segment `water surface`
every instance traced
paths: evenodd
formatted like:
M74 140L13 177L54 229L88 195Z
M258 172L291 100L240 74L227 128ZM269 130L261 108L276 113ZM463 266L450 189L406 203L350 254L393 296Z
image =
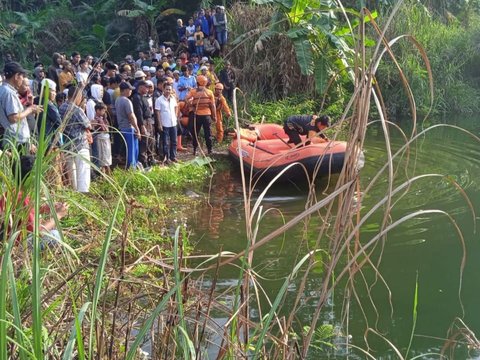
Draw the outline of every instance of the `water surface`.
M480 144L468 134L452 128L443 127L432 130L412 145L408 160L406 156L395 162L397 171L395 182L396 186L418 174L444 174L445 178L426 178L415 183L401 197L396 195L390 221L395 221L413 212L431 209L441 210L449 214L421 215L404 223L389 233L385 240L379 270L388 286L377 280L371 266L365 267L362 275L356 277L355 288L360 304L352 299L346 322L344 307L344 286L339 286L323 311L319 325L326 323L331 324L350 337L352 343L365 349L364 331L369 326L388 338L404 355L409 342L413 324L412 316L416 282L418 277L418 318L409 356L439 352L448 336L448 332L455 318L459 317L475 332L480 331L480 309L477 304L480 297L480 257L479 235L474 233L474 221L466 200L452 182L459 184L472 203L476 211L480 210ZM236 171L226 171L215 176L209 203L200 212L194 215L192 241L198 254L213 254L220 250L238 252L244 249L246 243L244 209L241 184ZM300 258L313 248L322 219L315 217L307 229L301 224L257 250L254 256L254 268L263 279L260 283L268 296L273 299L287 276ZM268 210L261 223L259 238L274 230L305 209L306 192L288 183L270 190L263 202L264 211ZM377 126L372 126L368 131L365 147L366 164L360 175L364 188L376 174L387 160L383 131ZM318 291L323 281L321 265L312 271L302 298L303 303L297 315L300 322L308 325L315 308ZM361 203L363 214L385 195L388 187L387 175L384 174ZM476 135L480 135L480 116L430 121L423 126L444 123L460 126ZM371 354L380 359L397 358L392 349L380 338L372 335L368 337ZM362 228L360 240L364 243L377 234L384 216L383 211L377 211ZM221 270L217 288L218 292L236 286L239 270L229 265ZM310 358L334 357L343 358L348 353L355 358L365 358L352 350L346 351L340 344L336 350L328 353L312 350ZM299 281L293 281L279 314L288 315L296 296ZM251 317L255 320L269 308L265 298L261 297L261 309L252 304ZM393 153L405 143L399 132L391 129ZM322 197L334 188L322 179L317 186L317 197ZM466 264L461 277L462 240L467 250ZM404 120L400 125L408 135L411 131L411 124ZM220 328L227 320L219 313L217 320ZM458 351L456 358L474 357ZM461 229L463 238L458 234L452 221ZM212 357L216 351L213 346L209 352ZM226 304L233 299L225 294ZM337 342L344 342L346 338L338 337ZM423 358L438 358L438 354ZM260 189L252 195L257 198ZM379 250L374 258L379 259Z

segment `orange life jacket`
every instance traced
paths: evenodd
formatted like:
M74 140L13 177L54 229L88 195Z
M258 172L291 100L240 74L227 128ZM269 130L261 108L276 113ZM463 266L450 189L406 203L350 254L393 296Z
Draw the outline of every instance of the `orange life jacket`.
M203 89L199 92L198 89L193 89L187 96L188 101L190 105L190 111L192 111L198 115L213 115L211 112L211 105L214 104L214 98L213 93L207 89Z

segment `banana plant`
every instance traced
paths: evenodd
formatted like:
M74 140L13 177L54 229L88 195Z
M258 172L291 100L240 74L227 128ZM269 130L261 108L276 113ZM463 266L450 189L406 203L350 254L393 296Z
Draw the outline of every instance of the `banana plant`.
M346 81L353 80L353 66L355 53L353 48L355 40L352 30L360 24L360 13L350 8L340 8L334 0L254 0L259 5L272 5L276 7L277 11L273 17L268 30L261 35L256 43L264 41L275 35L281 35L286 36L292 41L295 51L297 62L303 75L314 75L317 92L324 92L329 78L334 74ZM355 16L356 20L348 24L341 20L342 12ZM378 16L374 11L372 18ZM364 18L365 23L371 19Z
M147 26L148 32L146 35L151 37L156 42L158 39L158 35L156 27L157 24L163 17L175 14L184 15L184 11L176 8L167 8L167 1L165 0L156 1L150 0L151 1L132 0L133 9L123 9L118 11L116 15L127 17L133 19L138 19L142 23Z

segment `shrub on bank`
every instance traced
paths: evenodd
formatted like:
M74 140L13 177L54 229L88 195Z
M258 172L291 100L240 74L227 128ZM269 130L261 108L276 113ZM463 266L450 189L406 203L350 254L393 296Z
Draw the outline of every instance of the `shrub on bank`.
M449 113L454 112L473 112L480 111L480 91L479 87L472 78L472 63L476 63L478 56L478 38L480 34L480 27L477 21L473 21L467 26L452 16L447 20L437 16L417 2L407 1L402 7L399 13L394 19L387 33L387 38L392 39L400 34L411 35L420 43L428 57L434 82L434 98L433 111ZM412 90L419 113L426 113L430 106L430 94L427 68L417 48L406 38L401 40L391 48L406 77ZM405 115L409 110L408 99L405 92L396 66L389 57L385 56L377 74L379 83L387 109L393 115Z

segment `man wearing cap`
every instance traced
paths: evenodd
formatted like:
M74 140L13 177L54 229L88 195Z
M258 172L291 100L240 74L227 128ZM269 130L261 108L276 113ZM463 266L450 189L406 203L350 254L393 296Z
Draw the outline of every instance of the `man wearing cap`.
M134 75L134 80L135 78L133 85L136 90L137 87L139 82L141 81L145 81L146 77L146 74L141 70L137 70Z
M174 82L172 86L176 96L178 99L179 93L178 87L180 76L180 71L178 70L174 70L173 73Z
M141 137L139 151L139 159L144 168L155 164L154 153L155 155L154 126L154 119L146 96L149 90L149 86L147 82L142 80L137 83L137 90L132 97L133 110L142 136Z
M68 89L68 100L60 106L59 111L61 117L65 125L63 132L65 142L70 152L67 159L67 173L73 189L79 192L89 192L89 188L91 179L90 174L90 145L92 141L90 131L91 125L84 111L85 103L81 88L73 86Z
M197 78L197 88L190 90L186 97L187 104L190 108L189 129L193 138L194 156L198 147L198 139L201 128L203 128L205 140L208 152L208 154L212 154L212 146L210 126L212 120L216 122L216 112L214 95L210 90L205 87L208 81L206 77L200 74Z
M328 138L321 132L330 126L330 118L325 115L319 117L316 115L295 115L287 118L284 123L284 131L289 137L289 143L294 143L296 146L302 142L300 135L306 135L308 140L305 144L308 145L312 142L327 142Z
M225 8L222 6L217 6L215 10L215 14L213 16L213 23L216 36L219 43L221 47L221 53L223 53L225 46L227 42L227 18L225 12Z
M223 122L223 114L224 112L227 118L231 116L231 111L225 98L222 93L224 87L221 83L215 84L215 90L214 94L215 98L216 116L216 138L218 143L222 143L224 135Z
M120 95L116 100L115 105L118 127L123 137L124 137L127 149L127 161L126 163L127 167L135 167L137 166L139 150L139 141L141 138L141 134L133 108L133 105L129 98L135 88L127 82L122 82L119 87L120 89Z
M156 67L153 66L149 68L150 78L151 79L155 78L156 74Z
M5 80L0 88L0 125L4 128L3 145L11 141L15 146L19 146L26 151L30 150L35 151L34 145L29 145L30 137L30 132L27 121L27 116L40 113L44 109L38 105L32 105L24 108L21 103L18 94L18 90L23 84L26 71L18 62L10 62L5 64L4 71Z

